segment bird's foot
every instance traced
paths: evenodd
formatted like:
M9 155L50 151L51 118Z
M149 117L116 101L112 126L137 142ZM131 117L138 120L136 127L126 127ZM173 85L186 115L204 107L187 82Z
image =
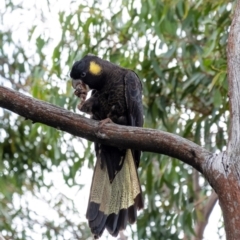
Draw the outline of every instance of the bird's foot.
M106 118L106 119L100 121L98 127L99 131L105 124L109 123L113 123L113 122L110 118Z
M85 84L81 81L80 82L78 85L76 85L74 94L79 98L80 98L80 102L77 107L78 107L78 108L81 112L81 109L86 99L88 91L89 90L87 85Z
M96 135L96 136L100 138L105 139L107 138L105 134L101 132L102 127L106 124L109 123L113 123L113 122L110 118L106 118L106 119L100 121L97 128Z

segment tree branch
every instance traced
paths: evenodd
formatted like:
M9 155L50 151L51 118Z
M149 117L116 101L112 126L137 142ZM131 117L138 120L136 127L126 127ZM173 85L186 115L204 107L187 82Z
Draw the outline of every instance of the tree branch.
M213 189L212 193L208 199L207 203L206 203L201 212L203 214L202 219L203 220L199 220L196 226L195 231L196 237L195 235L194 240L199 240L203 239L203 234L206 227L208 223L209 217L218 199L218 197L214 190Z
M240 96L240 70L239 66L240 62L240 21L240 0L237 0L236 6L229 34L227 50L228 64L228 77L229 89L230 111L231 122L229 140L227 150L206 161L208 163L203 168L209 182L219 196L219 203L223 213L224 223L226 234L226 239L231 240L240 239L240 230L239 232L240 220L239 216L240 214L240 153Z
M42 123L60 130L65 131L73 135L81 137L85 139L119 147L136 149L163 154L176 158L192 166L200 172L203 172L203 167L205 160L210 158L212 154L198 145L190 141L179 136L162 131L156 130L125 126L114 124L106 124L100 130L98 126L98 122L87 118L51 104L41 101L4 87L0 87L0 106L16 113L35 122Z
M236 7L234 13L234 15L231 26L228 39L227 51L228 65L228 73L229 93L231 121L229 135L229 139L227 151L227 165L229 161L229 163L235 166L233 170L240 169L240 158L239 154L240 150L240 94L240 70L239 66L240 62L240 46L239 42L240 36L240 1L237 1ZM237 177L240 182L240 177L238 172L235 173Z

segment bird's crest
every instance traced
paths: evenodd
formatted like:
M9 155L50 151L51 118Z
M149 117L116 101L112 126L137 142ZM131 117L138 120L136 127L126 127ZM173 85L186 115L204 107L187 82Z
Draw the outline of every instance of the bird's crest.
M102 71L102 67L94 61L90 61L89 72L93 75L99 75Z

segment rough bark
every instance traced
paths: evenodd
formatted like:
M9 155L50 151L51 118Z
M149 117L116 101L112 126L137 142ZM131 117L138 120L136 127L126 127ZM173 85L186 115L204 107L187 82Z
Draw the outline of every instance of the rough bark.
M202 167L206 158L209 158L213 155L208 151L196 144L188 140L176 135L162 131L157 130L140 128L134 127L122 126L115 124L107 124L100 128L97 121L92 120L59 107L53 105L27 96L23 94L4 87L0 87L0 106L16 113L34 122L38 122L86 139L91 141L95 141L111 145L125 148L140 149L140 150L164 154L174 158L176 158L192 166L200 172L202 172Z
M230 104L231 124L229 133L230 133L226 157L226 161L224 163L224 169L228 179L224 179L224 187L220 185L217 190L219 196L220 204L223 214L225 225L226 235L228 240L240 239L240 66L240 1L237 1L237 3L234 14L233 19L230 30L228 41L227 53L228 61L228 72L229 94Z
M240 188L236 169L231 157L230 159L226 152L221 152L220 154L214 155L208 159L206 159L203 169L203 173L206 178L217 194L219 199L219 203L223 214L226 237L227 240L236 240L240 239Z
M226 235L227 240L236 240L240 239L240 165L240 66L240 1L237 2L229 34L227 51L228 63L228 75L229 91L230 109L231 123L229 131L229 140L227 150L206 160L203 171L209 182L218 195L221 208L223 213Z

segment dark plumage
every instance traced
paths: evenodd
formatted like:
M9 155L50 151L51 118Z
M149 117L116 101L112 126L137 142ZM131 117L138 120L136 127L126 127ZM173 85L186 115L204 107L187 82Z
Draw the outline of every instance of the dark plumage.
M140 157L140 151L127 149L122 149L97 143L95 143L95 148L97 160L93 177L88 207L86 215L92 232L96 239L100 237L105 228L114 236L118 235L119 231L125 229L128 222L132 224L136 221L136 214L137 210L143 208L143 202L141 189L136 169L139 165ZM137 75L133 71L123 68L92 55L87 55L81 60L74 63L70 75L72 79L72 84L75 89L82 82L89 86L90 89L93 89L91 97L82 104L81 111L91 114L93 119L98 120L103 120L109 118L115 123L125 125L143 127L142 92L142 88L141 83Z

